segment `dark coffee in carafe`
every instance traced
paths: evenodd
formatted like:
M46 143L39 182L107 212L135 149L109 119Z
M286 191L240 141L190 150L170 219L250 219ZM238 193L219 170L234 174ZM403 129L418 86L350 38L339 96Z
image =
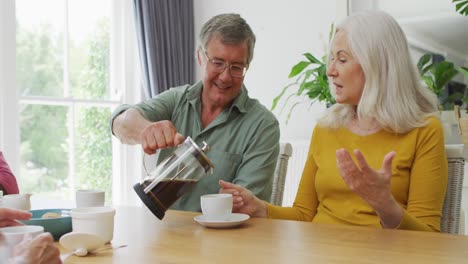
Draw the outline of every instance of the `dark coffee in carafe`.
M141 182L134 185L133 188L145 205L150 209L152 213L160 219L163 219L166 210L180 198L184 194L190 190L204 175L214 167L210 160L206 156L205 152L209 149L204 141L204 146L200 149L196 143L188 136L183 144L179 145L173 153L164 160Z
M151 191L151 197L154 201L156 203L161 207L161 209L165 211L186 192L190 190L197 181L192 179L173 179L175 180L164 179L156 184L156 185ZM148 181L145 185L147 186L152 181Z

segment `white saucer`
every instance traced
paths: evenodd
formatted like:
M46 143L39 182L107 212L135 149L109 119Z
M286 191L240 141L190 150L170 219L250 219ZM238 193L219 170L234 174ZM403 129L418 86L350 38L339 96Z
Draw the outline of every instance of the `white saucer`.
M205 215L199 215L195 217L194 216L194 220L198 222L200 225L211 228L230 228L238 226L245 222L250 218L249 215L245 214L236 213L232 213L228 218L228 219L221 221L216 221L208 219Z
M87 253L103 247L105 243L104 239L99 236L94 234L86 233L71 232L62 236L59 241L59 242L63 247L72 251L75 255L79 256L83 256L87 255Z

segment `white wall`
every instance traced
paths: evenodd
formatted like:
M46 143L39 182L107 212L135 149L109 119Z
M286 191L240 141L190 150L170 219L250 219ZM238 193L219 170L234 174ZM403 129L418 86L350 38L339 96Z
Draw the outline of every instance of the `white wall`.
M291 68L302 59L302 54L308 52L321 57L325 51L324 45L328 35L328 30L335 16L336 10L336 5L335 1L292 0L288 1L262 1L240 0L236 1L222 0L195 0L195 31L196 37L204 22L216 14L232 12L240 14L251 26L257 38L254 57L244 82L248 89L251 97L256 98L267 107L270 108L274 97L279 94L283 87L290 83L288 76ZM287 126L285 123L286 113L280 114L278 110L273 111L281 122L281 141L309 141L317 116L326 107L316 104L311 107L304 105L297 107Z

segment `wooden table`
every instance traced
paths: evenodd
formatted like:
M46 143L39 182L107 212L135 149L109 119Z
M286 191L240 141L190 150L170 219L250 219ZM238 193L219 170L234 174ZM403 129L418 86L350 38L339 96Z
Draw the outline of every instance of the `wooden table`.
M99 252L83 257L69 256L64 263L129 263L133 264L156 263L233 263L237 264L252 263L392 263L468 263L468 237L436 233L394 230L385 230L374 228L315 224L304 222L251 218L240 227L231 229L212 229L203 227L192 219L200 213L176 211L168 211L161 222L144 207L116 207L114 239L112 243L115 247L126 243L127 247ZM61 248L63 254L70 253Z

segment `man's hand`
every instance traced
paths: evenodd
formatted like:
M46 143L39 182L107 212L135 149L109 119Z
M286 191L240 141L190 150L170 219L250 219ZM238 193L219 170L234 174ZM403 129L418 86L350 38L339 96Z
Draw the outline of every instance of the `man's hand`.
M163 121L155 122L150 124L143 129L140 136L141 140L141 144L146 154L153 154L159 149L167 148L176 146L180 144L185 140L184 136L177 132L176 127L169 121L165 120Z

